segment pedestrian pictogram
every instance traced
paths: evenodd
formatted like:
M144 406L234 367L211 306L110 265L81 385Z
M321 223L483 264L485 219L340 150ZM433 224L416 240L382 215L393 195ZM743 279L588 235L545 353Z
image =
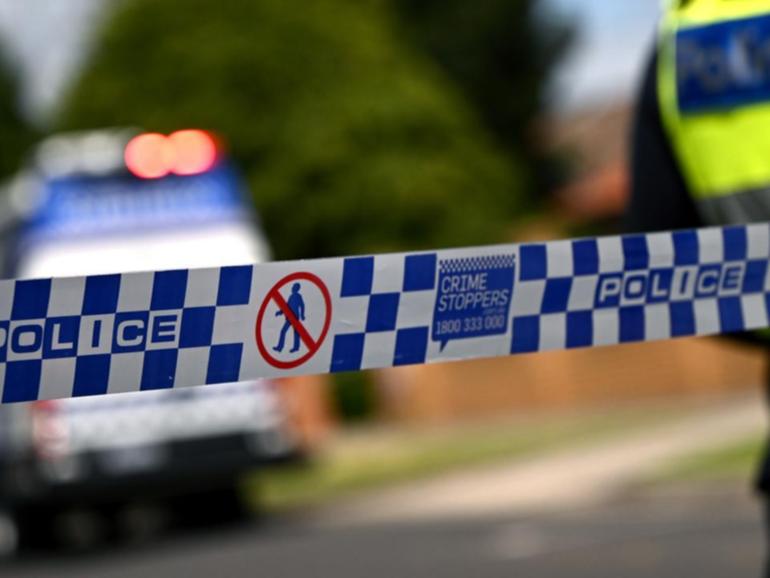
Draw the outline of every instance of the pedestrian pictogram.
M304 301L300 292L301 288L301 284L297 282L292 285L292 292L286 303L286 305L293 315L296 320L301 322L293 325L285 312L286 307L280 304L274 316L282 316L287 317L281 331L279 341L273 350L277 352L283 352L287 332L292 326L294 330L294 343L290 352L294 353L298 351L300 347L300 323L305 321L305 306Z
M257 316L255 331L256 342L262 356L270 365L282 369L292 369L305 363L319 350L328 332L331 320L331 298L328 289L321 279L308 272L298 272L283 278L266 294Z

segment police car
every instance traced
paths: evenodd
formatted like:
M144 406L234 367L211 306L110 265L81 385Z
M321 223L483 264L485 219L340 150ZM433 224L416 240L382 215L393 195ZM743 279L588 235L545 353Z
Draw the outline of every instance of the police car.
M39 146L25 173L11 186L9 200L21 217L6 261L7 277L36 278L248 264L268 259L269 251L234 169L214 136L201 130L183 130L167 135L126 130L108 130L51 137ZM295 457L298 451L275 383L265 380L176 390L152 391L7 405L0 408L0 498L22 521L37 525L33 532L45 527L40 514L47 516L55 505L104 503L233 488L239 476L256 465ZM130 319L125 327L93 327L79 339L100 339L105 335L128 342L160 340L174 325L150 319L142 326ZM69 344L64 327L51 327L37 345L43 348ZM33 347L37 340L20 326L16 337L8 335L8 347Z

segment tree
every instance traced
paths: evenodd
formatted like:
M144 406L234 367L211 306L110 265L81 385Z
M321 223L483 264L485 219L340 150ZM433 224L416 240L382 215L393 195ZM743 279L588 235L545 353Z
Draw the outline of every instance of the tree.
M519 204L526 183L517 157L501 153L449 77L430 59L403 42L390 4L376 1L317 0L299 5L278 0L231 0L224 4L203 0L130 0L120 5L96 43L90 61L61 108L59 126L65 130L130 124L164 132L193 125L220 132L246 176L278 258L312 257L363 252L491 242L500 240Z
M397 7L412 43L421 48L454 80L498 143L516 161L523 159L533 182L551 180L543 172L551 169L551 163L540 155L532 137L531 123L541 110L549 74L571 43L574 30L543 10L540 0L486 0L475 2L464 0L392 0Z
M18 80L9 62L0 49L0 181L14 173L18 168L23 158L34 139L33 131L27 123L20 109L19 102Z

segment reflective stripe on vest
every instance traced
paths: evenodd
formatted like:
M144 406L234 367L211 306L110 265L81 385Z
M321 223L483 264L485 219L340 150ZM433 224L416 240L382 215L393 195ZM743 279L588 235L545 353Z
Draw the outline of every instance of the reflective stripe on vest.
M688 2L674 2L664 17L660 34L658 77L658 94L663 122L689 190L696 200L703 219L709 224L741 223L770 219L770 0L692 0Z

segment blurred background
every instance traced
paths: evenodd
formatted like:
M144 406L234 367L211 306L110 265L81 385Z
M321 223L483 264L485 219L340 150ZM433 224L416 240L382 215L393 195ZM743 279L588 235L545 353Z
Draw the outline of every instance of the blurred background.
M35 276L290 259L619 233L628 195L628 141L635 91L654 44L659 8L657 1L541 0L317 0L300 8L278 0L58 0L0 0L0 248L6 277ZM591 576L621 572L625 576L724 575L759 571L764 539L750 484L764 438L763 351L714 339L682 340L254 384L197 399L153 398L139 416L131 402L22 406L0 417L0 462L11 477L0 535L7 557L0 572L12 576L248 575L258 568L268 575L299 575ZM169 458L181 447L221 483L177 491L193 474ZM192 170L152 164L165 145L141 137L163 135L191 154ZM249 438L249 454L225 467L214 459L227 447L213 414L227 424L229 440ZM156 433L127 447L93 442L147 427L150 418ZM170 415L188 411L205 425L182 432L158 426ZM44 503L16 496L33 469ZM111 494L111 490L141 473L142 485ZM134 165L124 153L133 142L139 152ZM187 524L202 509L215 514ZM246 402L254 412L233 417ZM40 547L42 528L54 534Z

